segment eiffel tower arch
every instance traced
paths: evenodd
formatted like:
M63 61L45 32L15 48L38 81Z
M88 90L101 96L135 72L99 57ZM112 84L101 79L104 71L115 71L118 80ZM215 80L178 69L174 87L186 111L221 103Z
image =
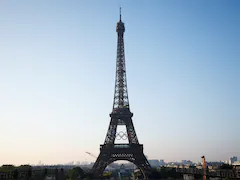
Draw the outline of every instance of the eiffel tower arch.
M124 36L125 28L124 24L121 19L121 8L120 11L120 19L117 25L116 30L118 35L117 50L116 70L115 85L114 98L113 105L113 109L110 115L110 119L111 118L104 144L100 145L100 153L91 171L95 177L101 177L105 168L110 164L115 161L121 160L125 160L133 163L139 168L143 175L146 180L151 172L151 168L143 152L143 145L139 143L132 119L133 115L130 110L128 95L127 87L126 70L125 60L124 45ZM126 132L117 132L117 126L126 126ZM127 143L115 143L118 138L127 140Z

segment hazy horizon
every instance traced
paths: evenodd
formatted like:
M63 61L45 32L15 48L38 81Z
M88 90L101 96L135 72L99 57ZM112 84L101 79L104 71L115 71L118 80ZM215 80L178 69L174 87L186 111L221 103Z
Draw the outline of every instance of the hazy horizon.
M122 6L122 17L126 30L124 35L128 90L131 111L134 113L133 122L140 143L144 145L144 153L150 159L163 159L167 161L179 161L185 159L197 162L201 161L201 156L205 155L207 161L227 160L232 156L240 156L240 50L240 1L173 1L129 1L125 0L121 1L74 1L52 0L32 1L28 0L16 1L9 0L0 2L0 20L1 24L0 33L0 118L1 122L0 139L0 164L36 164L40 160L47 164L56 164L74 161L94 161L94 158L84 152L88 151L97 156L99 152L100 145L104 142L110 120L109 114L112 109L115 77L117 42L116 24L119 19L119 7Z

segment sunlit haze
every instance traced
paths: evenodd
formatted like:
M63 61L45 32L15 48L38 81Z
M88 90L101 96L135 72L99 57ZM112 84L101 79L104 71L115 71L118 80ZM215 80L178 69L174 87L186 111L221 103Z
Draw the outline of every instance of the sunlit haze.
M125 24L126 30L124 36L128 91L131 110L134 114L133 121L139 141L144 145L144 153L150 159L163 159L167 161L179 161L183 159L191 160L196 162L201 161L201 156L205 155L208 161L227 160L233 155L240 156L240 30L240 1L204 1L140 1L84 0L80 1L52 0L31 1L23 0L19 1L3 0L0 4L0 115L1 126L0 135L0 164L36 164L40 161L45 164L67 163L71 161L80 161L95 162L94 158L85 153L87 151L98 156L100 146L104 141L110 120L109 114L112 110L116 64L117 39L116 24L119 19L119 7L122 6L122 20Z

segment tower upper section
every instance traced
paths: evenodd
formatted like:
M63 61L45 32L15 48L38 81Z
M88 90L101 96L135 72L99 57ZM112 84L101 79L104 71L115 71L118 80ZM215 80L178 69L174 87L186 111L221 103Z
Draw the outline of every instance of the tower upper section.
M113 112L115 112L117 110L129 109L129 104L127 88L126 69L125 61L124 44L124 40L123 36L125 31L125 27L123 21L122 23L121 14L121 8L120 11L120 19L117 25L116 29L118 37L117 48L116 70L115 87L114 97L113 108Z
M121 19L121 7L120 9L120 18L118 24L117 22L116 32L117 30L118 34L122 34L122 36L125 31L125 27L124 24Z

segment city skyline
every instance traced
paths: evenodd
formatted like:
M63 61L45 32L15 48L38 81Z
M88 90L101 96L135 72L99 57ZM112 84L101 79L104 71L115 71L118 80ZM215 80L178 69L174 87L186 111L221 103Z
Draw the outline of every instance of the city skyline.
M99 155L99 145L103 143L110 120L109 114L112 108L114 89L117 42L116 24L119 19L119 7L122 6L122 19L125 24L125 54L130 107L134 115L133 121L140 143L144 144L144 152L149 159L164 159L168 161L179 161L183 159L189 159L196 162L201 161L201 156L205 154L207 161L226 160L233 156L240 156L239 132L240 106L240 60L239 10L240 5L239 1L203 1L199 2L185 1L153 1L149 2L109 1L100 2L96 1L50 1L33 2L28 0L19 2L7 1L1 2L0 11L0 19L2 23L0 49L0 101L0 118L3 126L0 132L1 155L0 164L32 164L40 160L48 164L57 164L74 160L95 161L84 152L88 151L96 155Z
M202 163L202 159L201 161L181 160L175 161L170 161L168 162L163 159L148 159L149 163L151 164L155 164L154 167L158 166L175 165L198 165ZM76 160L68 162L64 162L56 164L46 164L40 160L39 162L31 164L27 163L28 165L35 166L85 166L92 167L95 162L96 161L90 161L84 160L86 161ZM231 157L230 159L226 160L208 161L206 162L209 164L219 164L223 163L231 165L235 163L239 163L238 159L235 157ZM124 160L120 160L122 161L115 161L112 163L110 164L132 164L134 163ZM236 158L236 160L231 162L231 158ZM158 164L160 165L155 165Z

